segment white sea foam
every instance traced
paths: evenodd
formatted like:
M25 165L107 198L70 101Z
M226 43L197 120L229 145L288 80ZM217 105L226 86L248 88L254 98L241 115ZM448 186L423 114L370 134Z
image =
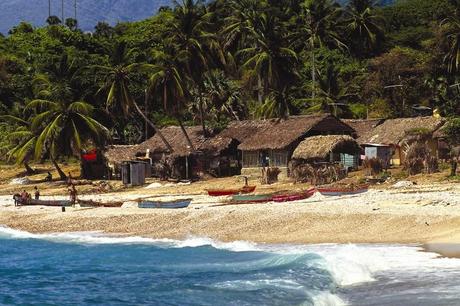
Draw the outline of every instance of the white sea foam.
M387 271L415 271L436 273L437 269L460 269L460 259L440 258L437 253L421 252L422 248L415 246L389 245L356 245L350 244L346 245L332 244L308 245L271 245L257 244L244 241L238 241L225 243L202 237L190 237L184 240L160 239L155 239L133 236L129 237L115 236L109 236L100 232L57 233L45 234L35 234L6 227L0 227L0 237L16 239L41 239L55 242L66 243L93 244L149 244L169 248L190 248L207 246L237 252L260 251L280 255L270 257L253 264L260 266L280 266L303 260L302 255L314 254L321 256L313 263L318 267L323 268L329 272L338 286L350 286L375 280L378 274ZM313 262L311 258L306 257L305 261Z
M327 292L321 292L314 296L313 297L313 302L315 306L342 306L349 305L344 301L338 296Z

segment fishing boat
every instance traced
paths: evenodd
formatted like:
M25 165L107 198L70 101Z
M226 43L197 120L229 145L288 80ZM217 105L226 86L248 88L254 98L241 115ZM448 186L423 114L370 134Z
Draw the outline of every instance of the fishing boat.
M244 187L237 189L208 189L207 191L209 196L225 196L239 194L245 194L254 192L256 188L256 186L244 186Z
M152 201L144 200L138 203L138 207L141 208L153 208L174 209L185 208L189 206L192 200L193 199L179 199L181 200L171 201Z
M72 204L70 200L37 200L29 198L28 199L24 199L19 195L14 195L14 199L17 204L17 205L24 206L40 206L61 207L67 207L72 206Z
M120 207L123 205L123 202L98 202L91 200L78 200L78 205L79 203L80 207L90 207L94 208L101 207L115 208Z
M233 195L231 201L229 202L233 203L244 204L257 203L261 203L268 202L272 201L273 194L265 194L253 195L241 194L239 195Z
M338 187L332 188L334 187L329 187L317 188L317 191L321 193L322 195L327 196L336 196L353 195L360 194L368 191L369 185L358 185L360 186L342 187Z
M312 196L313 196L316 191L316 188L312 188L305 191L294 193L284 194L280 194L273 196L273 201L278 203L283 202L288 202L301 200L306 199Z

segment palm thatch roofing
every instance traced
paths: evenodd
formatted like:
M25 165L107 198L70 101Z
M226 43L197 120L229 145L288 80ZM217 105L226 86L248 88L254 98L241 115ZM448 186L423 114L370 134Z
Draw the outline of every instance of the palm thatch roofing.
M381 124L386 120L382 119L342 119L342 121L349 125L351 127L356 131L355 137L359 138L365 134L369 131L373 129L377 126Z
M188 156L193 153L183 132L179 126L170 126L161 129L160 131L172 147L173 152L169 152L158 134L145 141L137 146L136 150L138 154L145 153L148 149L152 154L161 153L166 153L181 157ZM201 126L194 126L190 127L185 127L186 132L196 151L207 152L217 154L222 150L226 149L231 143L233 139L220 136L215 137L205 136Z
M409 133L414 130L424 130L433 133L443 126L445 120L443 118L429 117L415 117L413 118L406 118L390 119L363 134L358 140L359 143L364 144L375 144L396 145L400 145L406 140Z
M238 148L243 151L251 151L271 149L273 150L284 149L297 142L301 141L308 133L313 132L320 134L351 134L355 131L349 126L330 114L322 115L300 116L293 116L286 119L277 119L267 120L266 124L263 128L258 130L255 134L243 141Z
M104 155L108 163L115 165L121 165L122 161L127 161L135 159L137 150L137 145L113 145L107 147L105 153L104 151Z
M338 153L344 153L352 155L359 153L361 149L358 143L351 136L345 135L328 135L324 136L314 136L306 138L305 140L301 142L294 152L292 158L296 159L311 160L325 160L329 158L331 152Z
M241 143L247 139L251 137L260 131L272 124L272 120L246 120L242 121L233 121L228 124L228 126L217 136L234 139Z

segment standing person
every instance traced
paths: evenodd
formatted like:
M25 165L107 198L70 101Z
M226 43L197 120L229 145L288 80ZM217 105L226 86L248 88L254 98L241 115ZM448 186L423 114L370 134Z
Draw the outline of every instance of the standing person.
M35 191L34 196L35 200L39 200L40 196L40 192L37 186L35 186L34 189Z
M77 199L77 191L74 185L72 184L70 188L69 186L69 192L70 200L72 204L75 204Z
M67 183L70 187L71 184L73 187L73 183L71 173L69 172L68 174Z
M52 175L48 170L47 175L45 179L47 182L51 182L52 180Z

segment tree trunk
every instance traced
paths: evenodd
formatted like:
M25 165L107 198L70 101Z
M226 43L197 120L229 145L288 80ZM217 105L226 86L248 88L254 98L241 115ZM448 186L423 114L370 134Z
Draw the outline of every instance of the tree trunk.
M67 176L66 175L59 166L57 162L54 158L55 157L50 156L50 158L60 177L60 179L64 181L67 180Z
M450 176L454 177L455 175L456 177L457 167L457 160L454 158L452 158L451 163L451 172Z
M262 105L263 103L263 90L262 79L260 75L260 72L258 75L258 99L259 105Z
M312 58L312 68L311 72L312 76L312 99L313 101L316 97L316 63L314 46L313 43L311 48Z
M30 157L30 155L27 155L24 160L23 163L24 166L26 170L27 175L32 175L36 174L36 171L30 167L29 163Z
M192 143L186 130L183 125L182 121L178 116L176 117L179 123L181 129L186 139L186 140L192 151L193 152L195 152L195 149L193 143Z
M199 105L200 119L204 136L207 137L208 135L205 124L204 117L203 103L202 98L202 93L200 89L199 96Z
M134 105L137 111L143 118L152 128L159 136L165 145L168 151L171 153L174 151L170 144L169 143L161 132L155 125L152 121L150 121L147 117L142 111L139 107L135 101L134 104Z

